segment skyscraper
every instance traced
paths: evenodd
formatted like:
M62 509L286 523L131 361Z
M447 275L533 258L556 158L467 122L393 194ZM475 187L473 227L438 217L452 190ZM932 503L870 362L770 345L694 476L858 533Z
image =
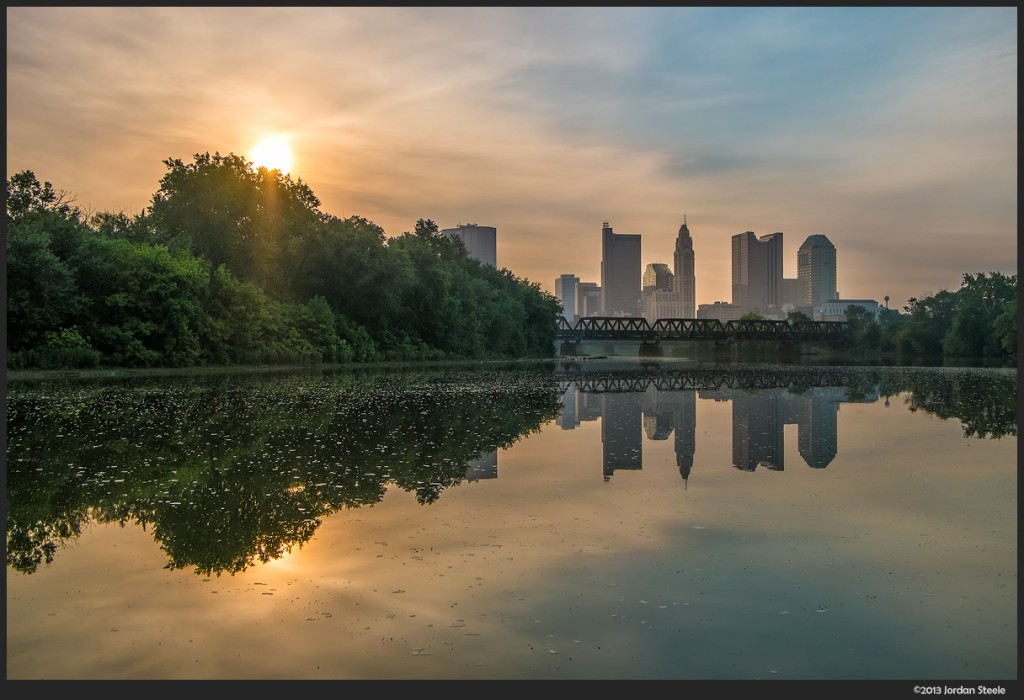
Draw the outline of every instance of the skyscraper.
M837 299L837 271L835 247L825 235L815 234L808 237L798 250L797 258L798 276L801 294L801 304L812 305Z
M577 296L579 289L580 280L577 276L570 274L564 274L555 280L555 296L561 301L563 310L562 315L567 321L574 322L579 314L577 307Z
M732 303L739 306L744 313L751 312L765 313L769 308L780 306L783 275L782 254L783 234L779 232L758 237L750 231L732 236Z
M469 223L471 224L460 224L454 228L443 229L441 234L461 240L465 246L470 257L496 268L496 228Z
M674 282L676 286L676 290L681 297L681 310L683 318L695 318L695 279L694 252L691 238L684 214L684 223L680 226L675 244L674 259Z
M625 316L637 316L640 312L641 278L641 234L615 234L606 220L602 227L602 251L601 274L602 306L601 313L608 316L620 315Z

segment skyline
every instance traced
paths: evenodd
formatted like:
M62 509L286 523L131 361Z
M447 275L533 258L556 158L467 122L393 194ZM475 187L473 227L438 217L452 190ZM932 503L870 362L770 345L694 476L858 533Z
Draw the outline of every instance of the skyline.
M694 244L697 305L731 300L731 236L783 232L783 275L796 278L797 249L810 235L823 234L837 247L837 289L842 298L891 298L890 307L959 285L964 272L1016 273L1017 111L1016 6L1004 7L439 8L7 7L7 177L26 169L76 196L85 211L142 212L158 188L166 157L189 161L196 152L238 153L252 159L254 145L272 136L287 139L293 159L290 175L310 185L328 215L365 217L393 236L412 230L418 218L431 219L443 229L469 223L496 228L498 264L552 292L561 273L599 282L603 220L617 231L641 234L641 265L672 262L674 240L685 215Z

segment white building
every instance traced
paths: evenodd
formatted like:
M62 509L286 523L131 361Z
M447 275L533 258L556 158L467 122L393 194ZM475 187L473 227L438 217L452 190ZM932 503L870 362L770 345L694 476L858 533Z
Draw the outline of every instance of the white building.
M454 228L443 229L442 234L462 241L465 246L470 257L496 268L496 228L469 223L471 224L460 224Z
M834 299L814 306L813 320L818 321L846 321L845 313L848 308L854 306L861 306L877 320L880 309L880 303L874 300L852 300Z

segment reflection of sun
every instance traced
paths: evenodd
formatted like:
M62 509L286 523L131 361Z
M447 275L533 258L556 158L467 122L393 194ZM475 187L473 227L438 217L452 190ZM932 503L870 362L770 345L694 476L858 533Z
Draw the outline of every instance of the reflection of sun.
M293 159L291 149L287 138L283 136L273 136L264 139L251 148L249 157L255 167L265 167L269 170L277 170L286 175L291 170Z

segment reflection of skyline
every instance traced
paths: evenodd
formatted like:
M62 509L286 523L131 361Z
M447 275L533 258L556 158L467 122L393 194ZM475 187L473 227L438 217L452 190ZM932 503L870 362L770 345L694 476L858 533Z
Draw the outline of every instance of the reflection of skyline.
M644 424L647 436L650 440L664 440L674 434L674 451L681 478L686 481L692 468L695 453L696 417L696 391L664 391L651 384L644 393Z
M852 401L871 404L880 398L877 390L851 398L843 387L813 387L796 394L785 387L753 391L730 388L700 390L700 399L732 402L732 444L733 466L743 471L754 471L758 466L781 472L785 466L785 425L797 425L797 450L807 466L818 469L827 467L838 454L838 413L840 404ZM696 447L696 409L697 389L661 389L651 382L642 392L632 385L627 391L583 391L571 382L563 395L563 410L558 422L563 429L573 429L583 421L600 418L602 422L603 474L607 481L617 469L641 470L643 466L643 440L666 440L674 435L674 451L681 478L686 482L692 469Z

